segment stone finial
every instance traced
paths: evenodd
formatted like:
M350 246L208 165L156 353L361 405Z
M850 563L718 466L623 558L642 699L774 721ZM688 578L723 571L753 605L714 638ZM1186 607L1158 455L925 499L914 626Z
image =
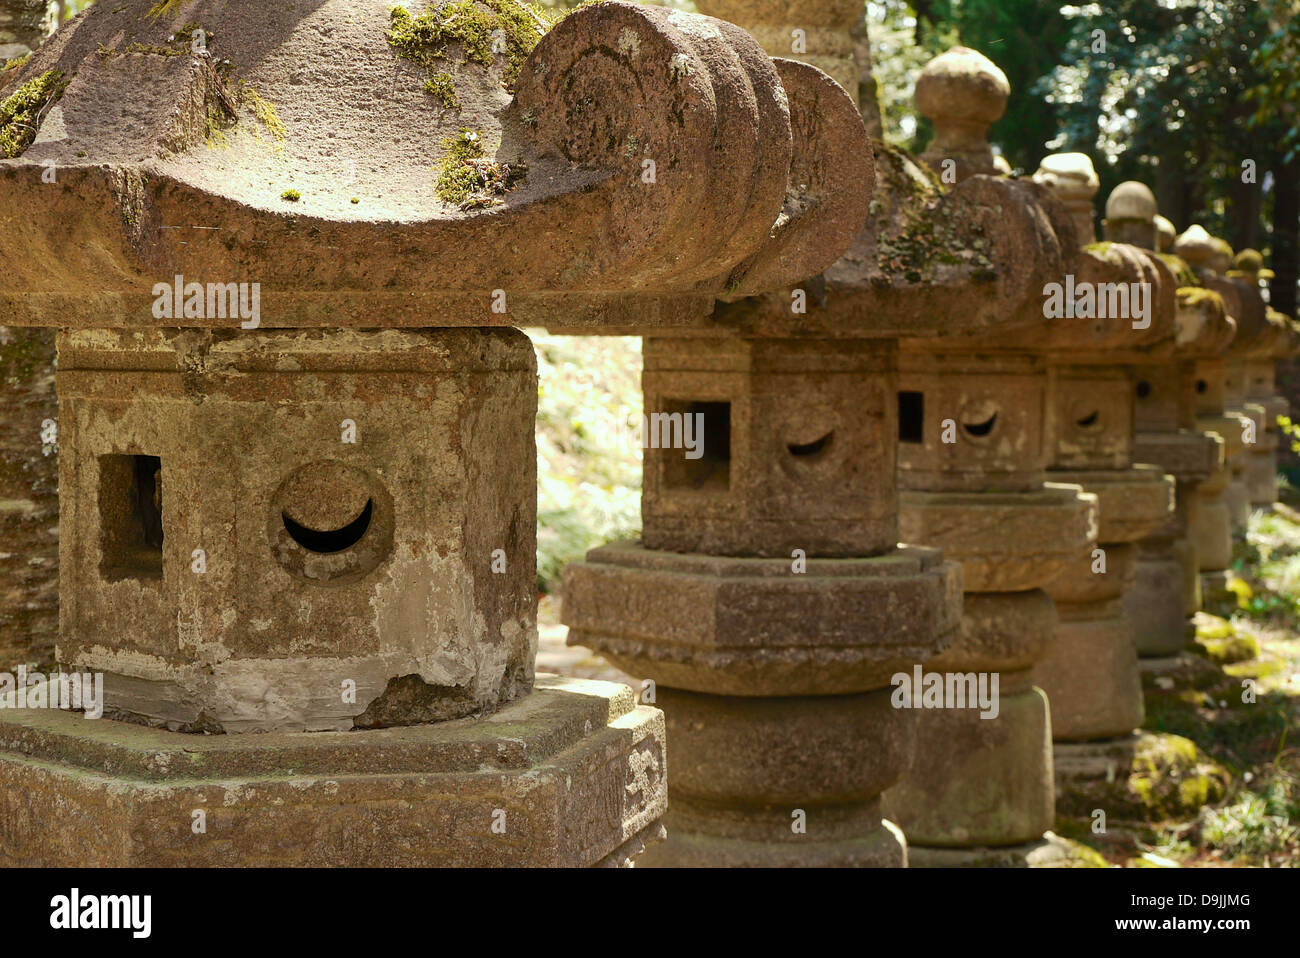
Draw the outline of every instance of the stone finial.
M1117 186L1107 199L1103 224L1104 237L1107 241L1126 243L1155 251L1157 244L1157 229L1155 223L1158 208L1154 194L1145 184L1135 181L1125 181Z
M926 65L916 83L915 100L918 110L935 124L935 139L921 158L947 182L956 182L977 174L997 174L992 148L987 141L988 128L1004 114L1010 89L1006 76L992 61L977 51L959 45L936 57ZM944 169L948 159L956 165Z
M1043 158L1038 169L1032 177L1033 181L1050 189L1063 203L1070 213L1076 228L1077 239L1083 245L1096 241L1094 221L1093 199L1099 188L1099 180L1091 160L1086 154L1075 152L1051 154Z
M1233 251L1227 242L1211 235L1200 224L1196 224L1177 237L1171 250L1182 259L1201 276L1220 276L1226 273L1233 261Z
M1156 215L1155 220L1157 235L1157 252L1169 252L1177 236L1177 231L1172 221L1161 215Z
M1227 272L1228 277L1243 279L1257 285L1262 281L1271 280L1275 275L1273 271L1263 266L1263 257L1259 252L1253 249L1247 248L1236 254L1233 260L1233 268Z

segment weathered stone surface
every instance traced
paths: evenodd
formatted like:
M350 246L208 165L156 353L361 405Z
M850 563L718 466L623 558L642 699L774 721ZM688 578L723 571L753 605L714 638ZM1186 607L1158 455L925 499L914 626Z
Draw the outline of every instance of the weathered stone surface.
M226 730L346 728L398 676L415 676L449 696L439 718L497 706L529 690L535 653L535 358L526 336L514 331L445 330L417 332L73 332L60 340L63 511L60 656L69 663L106 673L105 692L109 709L177 727L214 724ZM353 703L340 693L348 679L357 685ZM502 550L503 573L493 573L494 550ZM203 550L204 572L195 572L195 550Z
M774 64L745 32L698 14L607 2L575 11L552 28L509 0L488 0L478 7L514 16L507 54L440 61L461 102L457 110L426 92L427 71L390 43L390 9L335 0L304 5L204 5L183 10L211 36L211 49L194 54L170 13L150 18L151 0L127 0L113 8L95 6L58 33L19 72L18 83L54 70L71 79L32 146L18 159L0 161L0 197L8 225L22 220L36 228L0 230L0 250L11 267L0 303L22 325L152 326L153 285L181 275L198 282L259 282L264 326L369 326L381 314L387 326L516 325L562 319L568 326L699 324L744 260L749 292L794 270L810 276L831 263L864 221L872 173L863 127L850 98L808 67L785 68L793 86L788 96ZM429 167L455 166L462 129L470 129L481 166L516 171L511 189L461 208ZM59 190L39 184L46 160L57 164ZM226 325L225 317L186 316L189 326ZM493 290L506 291L506 311L494 310ZM643 180L645 158L655 162L653 181Z
M1057 743L1055 758L1060 814L1089 817L1097 807L1106 811L1108 820L1157 822L1194 813L1203 806L1218 801L1226 794L1230 777L1228 771L1203 754L1192 741L1177 735L1141 732L1104 742Z
M944 351L943 341L907 340L900 355L899 388L914 405L901 431L898 449L901 488L936 492L946 490L1030 492L1042 487L1049 451L1044 433L1048 382L1043 357L985 351L975 354Z
M667 820L672 840L645 853L638 866L895 866L905 864L905 844L900 833L881 818L879 793L898 779L913 752L915 730L914 714L892 708L889 689L865 694L739 698L686 692L659 686L657 703L663 708L673 746L673 806ZM806 830L795 830L796 812L803 811Z
M884 814L901 827L913 846L948 847L1013 845L1040 838L1054 820L1052 747L1047 698L1040 689L1031 688L1001 693L998 718L984 719L976 709L938 709L918 715L923 744L902 782L884 793Z
M1117 186L1107 199L1103 223L1105 238L1109 241L1128 244L1153 251L1157 249L1157 230L1155 222L1157 214L1157 204L1154 194L1145 184L1135 181L1125 181Z
M1118 602L1069 605L1057 602L1060 623L1050 649L1034 670L1035 683L1047 694L1052 713L1052 733L1055 741L1085 741L1127 734L1143 722L1144 709L1131 625Z
M810 556L868 556L892 549L898 540L893 437L897 431L895 344L865 341L645 339L643 383L650 436L644 453L643 536L647 548L716 554L790 557L795 548ZM681 440L694 423L698 450L685 449Z
M58 626L58 600L57 403L53 378L54 338L51 332L0 327L0 409L4 409L4 428L0 430L0 660L8 670L21 663L44 663L52 661Z
M992 149L986 138L988 128L1004 114L1010 89L1006 76L993 62L977 51L957 45L928 62L916 81L915 98L918 110L935 125L935 138L921 158L937 173L943 173L945 161L952 163L954 179L945 182L959 181L977 174L996 173Z
M1085 153L1071 152L1046 155L1040 162L1039 168L1032 177L1034 181L1050 189L1064 204L1072 216L1078 241L1085 245L1096 241L1093 205L1093 199L1099 188L1100 183L1090 157Z
M1136 542L1163 526L1174 508L1176 486L1173 477L1166 475L1161 467L1148 464L1138 464L1122 470L1083 470L1053 469L1050 476L1059 482L1075 484L1096 495L1098 500L1098 542L1105 544Z
M941 560L935 551L906 546L880 557L849 559L807 559L807 573L793 573L790 559L750 559L677 554L648 550L634 544L614 544L589 551L586 561L565 568L563 620L570 628L568 643L594 648L628 674L652 679L660 686L724 695L746 696L856 693L886 687L892 675L934 655L956 639L960 620L960 566Z
M615 684L540 676L535 693L484 718L365 733L270 733L263 735L195 736L58 712L6 711L0 714L0 861L8 865L162 866L567 866L616 863L657 835L667 803L663 713L637 705L629 688ZM206 833L192 831L193 811L204 810Z
M1047 482L1036 492L1008 493L937 493L908 491L901 494L900 535L905 542L927 544L941 549L946 557L963 564L963 588L968 592L1013 592L1037 587L1076 567L1079 555L1088 552L1097 535L1097 496L1083 493L1079 486Z

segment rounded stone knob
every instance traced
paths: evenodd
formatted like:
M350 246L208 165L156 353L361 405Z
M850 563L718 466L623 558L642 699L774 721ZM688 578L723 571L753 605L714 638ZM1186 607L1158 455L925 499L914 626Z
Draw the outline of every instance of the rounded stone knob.
M1010 90L1006 76L992 61L977 51L959 46L949 50L930 61L923 69L916 83L915 102L919 111L933 122L936 131L935 140L921 158L944 177L944 160L954 160L956 182L979 173L997 173L992 150L987 141L987 129L1004 114Z
M1222 275L1230 268L1234 255L1231 246L1223 240L1211 235L1199 224L1195 224L1177 238L1173 245L1173 252L1180 257L1199 273L1206 273L1212 275Z
M1138 181L1126 181L1119 184L1108 197L1105 212L1107 219L1119 220L1130 219L1153 223L1158 209L1156 198L1148 186Z
M1114 242L1125 243L1154 251L1157 243L1157 232L1155 222L1158 208L1155 196L1145 184L1135 181L1125 181L1117 186L1107 199L1103 227L1105 239Z
M1099 188L1099 180L1091 160L1086 154L1075 152L1051 154L1043 158L1038 169L1033 175L1032 180L1052 191L1062 202L1070 213L1075 226L1079 242L1084 245L1096 241L1092 200Z

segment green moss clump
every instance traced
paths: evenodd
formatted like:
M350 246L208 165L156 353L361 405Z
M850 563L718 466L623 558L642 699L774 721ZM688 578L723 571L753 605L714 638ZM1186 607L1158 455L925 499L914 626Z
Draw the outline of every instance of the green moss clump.
M263 124L276 140L277 148L283 145L286 138L286 129L279 117L274 105L262 97L251 84L246 84L241 81L236 99L239 104L246 104L252 107L255 117Z
M360 201L358 197L352 197L350 202L353 204L359 204Z
M0 67L0 72L5 72L12 70L21 69L31 58L33 54L29 53L22 56L5 60Z
M1166 264L1175 275L1179 287L1198 287L1202 285L1195 273L1181 257L1170 253L1158 253L1159 258Z
M1257 251L1253 249L1247 248L1238 253L1234 259L1234 267L1239 270L1255 273L1259 272L1263 266L1263 259L1261 254Z
M461 105L451 75L445 71L435 74L425 82L424 89L441 102L445 108L459 110Z
M146 14L150 19L156 21L166 15L172 14L178 11L184 0L158 0Z
M387 40L399 56L427 69L430 75L424 89L445 102L443 90L452 83L450 75L437 70L437 61L450 59L450 47L457 45L461 50L461 64L467 61L490 67L498 54L505 58L501 81L507 90L513 89L523 62L545 32L555 21L555 16L543 8L513 0L456 0L440 8L431 7L415 18L402 6L393 7ZM438 82L438 76L446 76L446 82Z
M70 81L64 79L64 74L57 70L50 70L26 82L0 104L0 154L7 158L14 158L22 154L33 142L38 131L40 114L47 104L57 101Z
M487 158L478 132L463 127L456 136L445 139L442 145L447 151L439 165L435 192L443 201L469 209L491 206L500 202L498 197L511 189L527 175L527 165L521 162L500 164Z
M1188 307L1194 307L1213 303L1217 301L1219 311L1224 309L1221 296L1217 292L1201 287L1186 287L1180 286L1176 293L1179 306Z
M291 202L298 202L301 198L301 193L295 189L286 189L281 194L281 199Z
M1234 633L1219 637L1210 637L1198 633L1195 642L1195 648L1212 661L1222 666L1259 658L1260 650L1258 639L1253 636Z

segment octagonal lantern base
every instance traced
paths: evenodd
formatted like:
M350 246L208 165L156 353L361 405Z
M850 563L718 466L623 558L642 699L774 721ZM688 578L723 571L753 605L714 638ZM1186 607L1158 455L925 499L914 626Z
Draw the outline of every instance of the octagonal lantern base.
M0 864L34 866L579 866L626 863L663 834L660 820L667 807L664 718L660 710L637 705L630 688L612 683L539 676L536 690L490 715L419 726L352 732L195 735L49 710L0 711Z

